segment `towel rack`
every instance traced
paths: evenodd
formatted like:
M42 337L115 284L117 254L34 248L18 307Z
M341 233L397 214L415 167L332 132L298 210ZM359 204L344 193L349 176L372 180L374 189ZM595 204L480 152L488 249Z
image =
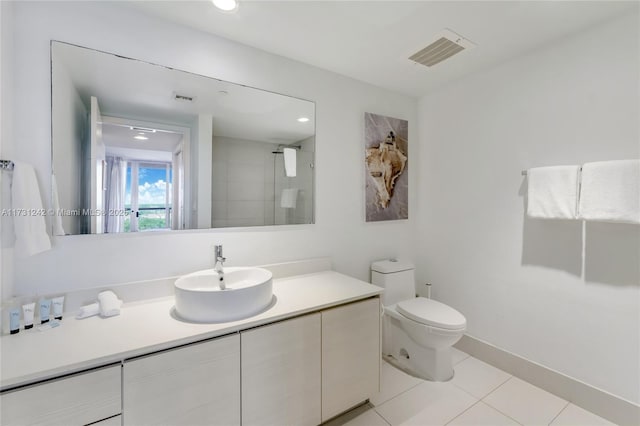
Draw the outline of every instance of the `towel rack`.
M11 171L14 169L14 164L12 161L8 160L0 160L0 170L4 170Z
M526 176L528 174L527 170L522 170L521 173L522 176ZM582 167L579 167L579 171L582 171Z

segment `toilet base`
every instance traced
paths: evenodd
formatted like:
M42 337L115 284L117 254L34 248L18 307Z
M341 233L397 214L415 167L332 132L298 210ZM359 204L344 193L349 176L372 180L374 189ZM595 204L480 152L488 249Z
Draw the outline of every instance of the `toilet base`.
M394 318L387 317L387 321L384 321L383 330L383 355L393 357L394 364L416 376L433 381L447 381L453 378L454 372L452 363L451 346L446 346L438 348L432 348L419 345L413 340L409 336L401 327L399 321Z

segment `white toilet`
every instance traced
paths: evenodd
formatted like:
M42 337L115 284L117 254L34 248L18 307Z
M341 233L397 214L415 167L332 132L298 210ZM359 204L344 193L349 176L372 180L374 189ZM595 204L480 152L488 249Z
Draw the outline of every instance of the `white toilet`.
M382 352L384 356L391 356L398 366L428 380L445 381L453 378L453 370L451 354L451 346L461 338L466 328L466 319L460 312L442 303L423 297L415 297L414 265L405 261L391 259L372 263L371 267L372 283L385 289L382 295L382 303L384 307Z

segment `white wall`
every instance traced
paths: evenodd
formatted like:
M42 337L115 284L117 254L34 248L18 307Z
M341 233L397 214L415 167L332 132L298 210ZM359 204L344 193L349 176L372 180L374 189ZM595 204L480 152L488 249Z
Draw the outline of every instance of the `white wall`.
M52 111L58 116L52 121L59 126L52 126L53 139L61 142L56 147L54 158L54 170L58 187L65 189L59 192L59 205L65 209L82 209L82 191L79 178L82 173L81 167L82 163L82 144L88 130L87 116L88 112L71 80L68 70L63 63L56 63L53 68L52 75L57 94L52 106ZM81 230L81 216L63 215L61 220L64 231L68 234L78 234ZM46 194L45 199L51 198Z
M15 134L12 143L13 157L34 163L44 187L48 187L50 167L50 103L49 40L55 39L115 53L196 73L315 101L317 119L316 186L316 224L245 229L202 230L133 235L68 236L54 239L54 250L26 259L17 259L13 262L15 290L21 294L50 293L107 284L175 275L212 266L212 246L216 243L224 244L228 266L261 264L320 256L332 256L336 270L367 280L370 261L390 256L409 256L414 252L411 244L416 211L410 210L410 220L386 223L365 224L364 216L363 114L369 112L409 119L412 151L417 154L416 101L348 78L193 30L142 15L127 8L124 13L117 2L18 2L14 6L15 71L14 88L21 95L12 102ZM410 206L416 206L416 185L411 185ZM416 174L409 177L415 183Z
M0 139L0 159L12 159L13 152L7 141L12 140L12 112L13 90L12 84L13 76L13 4L9 2L0 2ZM13 251L11 247L13 240L12 222L8 216L0 217L0 295L3 301L12 293ZM10 204L10 180L6 172L0 172L0 208L8 208Z
M640 267L640 226L594 223L586 224L585 257L582 261L582 224L577 221L530 220L524 217L525 180L520 171L531 167L639 157L639 51L638 16L631 14L448 86L419 101L420 171L418 281L433 283L433 297L458 308L468 319L468 334L636 403L640 402Z

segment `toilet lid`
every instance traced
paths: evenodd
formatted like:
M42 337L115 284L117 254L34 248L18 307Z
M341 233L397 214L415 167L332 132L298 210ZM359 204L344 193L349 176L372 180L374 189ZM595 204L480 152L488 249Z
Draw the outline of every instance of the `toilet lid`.
M422 297L415 298L397 303L397 311L403 315L417 322L435 327L451 330L458 330L466 327L466 319L461 313L445 304L429 299Z

